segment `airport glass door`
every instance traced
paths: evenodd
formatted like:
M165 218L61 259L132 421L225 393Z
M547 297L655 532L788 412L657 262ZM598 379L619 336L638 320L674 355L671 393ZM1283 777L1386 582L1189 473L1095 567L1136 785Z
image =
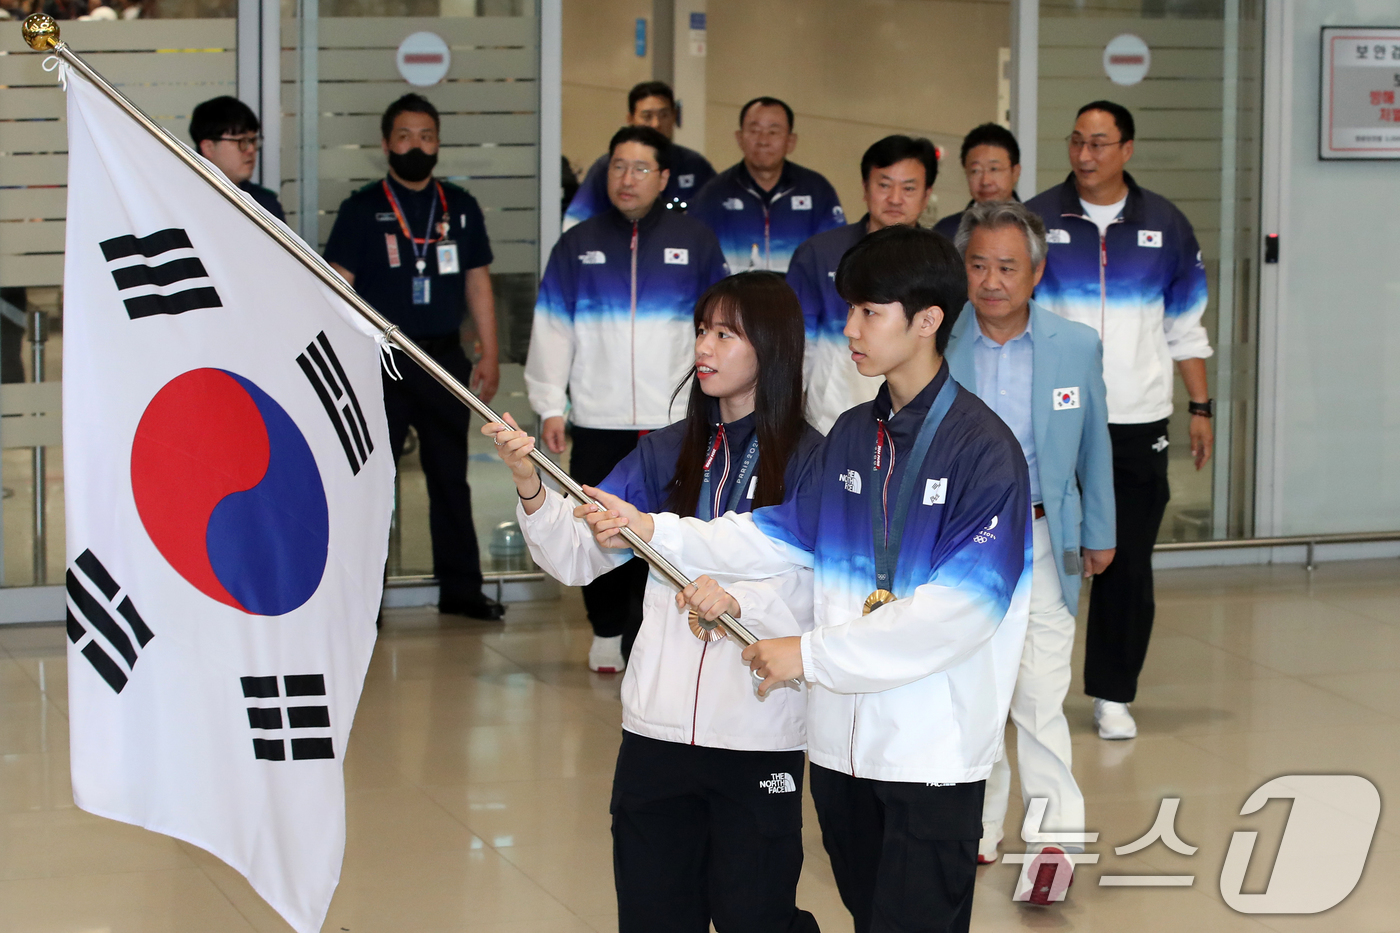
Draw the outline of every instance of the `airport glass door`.
M1080 105L1104 98L1127 106L1135 116L1137 143L1128 170L1140 185L1166 196L1186 214L1198 237L1209 280L1210 299L1204 322L1216 354L1207 361L1211 393L1216 399L1216 449L1213 461L1198 473L1191 462L1185 388L1176 377L1176 410L1169 425L1171 501L1159 537L1160 542L1247 537L1253 533L1254 440L1256 427L1257 291L1259 254L1258 209L1262 75L1262 3L1247 0L1041 0L1039 24L1037 191L1062 182L1069 171L1066 140Z
M483 207L494 256L492 268L503 379L493 404L529 417L523 374L539 265L539 21L534 0L306 0L283 8L280 72L282 106L280 192L291 226L322 249L342 201L356 189L384 177L386 167L380 144L380 116L387 105L409 90L426 95L443 116L437 176L469 190ZM519 537L499 533L501 523L514 521L514 485L486 439L477 435L469 439L474 518L486 573L528 569ZM400 464L396 517L391 539L388 573L393 582L428 581L432 571L426 482L416 453L416 437L411 434ZM447 50L444 77L429 86L410 86L400 68L399 45L411 35L435 35ZM469 332L464 340L471 357L475 338ZM303 113L317 114L313 124L302 120Z

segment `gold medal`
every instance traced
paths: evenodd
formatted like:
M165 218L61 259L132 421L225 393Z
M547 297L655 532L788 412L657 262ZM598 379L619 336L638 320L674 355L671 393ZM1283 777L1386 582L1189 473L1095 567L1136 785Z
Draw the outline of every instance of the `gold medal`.
M884 589L877 589L866 598L863 608L863 615L867 615L886 604L894 601L898 598L891 592Z
M726 630L717 624L708 629L701 624L698 614L693 610L688 610L688 626L697 639L709 642L717 641L726 637Z

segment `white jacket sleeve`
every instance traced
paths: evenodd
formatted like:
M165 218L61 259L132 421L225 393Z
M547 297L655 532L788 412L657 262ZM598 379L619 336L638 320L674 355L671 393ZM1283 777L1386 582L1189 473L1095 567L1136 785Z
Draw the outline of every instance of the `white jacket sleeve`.
M525 379L530 405L542 419L564 415L567 403L567 391L576 347L572 274L560 250L556 248L550 259L540 286L535 309L525 371Z
M756 526L751 513L742 514L730 512L708 522L693 518L683 518L672 513L657 513L653 515L655 526L650 545L675 563L688 576L725 574L738 579L757 580L780 575L800 567L811 568L812 554L769 537Z
M545 501L533 515L526 515L522 504L517 503L517 518L533 559L540 568L564 585L581 586L614 569L634 557L631 549L605 549L595 541L586 522L573 516L570 500L556 491L546 488Z
M740 604L740 621L759 638L771 638L797 636L812 630L814 585L812 570L802 568L762 580L736 582L724 587Z

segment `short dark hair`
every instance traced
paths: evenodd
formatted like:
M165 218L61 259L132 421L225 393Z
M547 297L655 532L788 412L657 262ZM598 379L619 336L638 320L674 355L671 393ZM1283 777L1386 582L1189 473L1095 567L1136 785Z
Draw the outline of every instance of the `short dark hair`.
M960 163L965 165L969 152L978 146L987 145L997 146L1006 150L1013 166L1020 164L1020 151L1018 142L1010 130L996 123L985 123L976 127L967 134L962 143L960 154Z
M667 100L673 109L675 108L675 99L673 90L667 83L660 81L649 81L636 84L628 94L628 104L629 114L635 114L637 105L647 97L661 97Z
M439 113L435 106L424 96L416 93L409 93L402 96L389 105L381 119L381 137L387 140L391 135L396 118L403 113L408 112L425 114L431 117L436 128L440 133L441 125Z
M777 98L766 96L762 96L753 99L742 106L739 116L739 126L742 127L748 111L755 106L777 106L782 108L786 115L790 132L794 127L794 112L788 104Z
M196 145L203 140L216 140L228 134L238 134L260 131L260 123L254 111L242 101L232 96L221 96L203 102L195 107L190 120L189 131Z
M619 145L628 142L636 142L654 148L656 161L660 169L668 171L671 167L672 144L664 135L652 127L636 125L629 125L621 128L613 135L608 148L609 160Z
M883 304L900 302L909 323L922 310L936 306L943 311L944 317L935 337L935 348L940 355L944 353L953 327L967 299L967 280L963 259L948 238L927 228L898 225L883 228L863 238L842 257L836 273L835 286L839 295L850 304L864 303Z
M1115 124L1121 135L1121 141L1126 142L1135 138L1135 124L1133 116L1127 108L1117 103L1105 100L1098 100L1085 105L1078 110L1075 118L1089 111L1103 111L1113 117Z
M892 135L879 140L867 149L861 160L861 173L863 181L868 181L872 170L878 168L885 168L908 159L913 159L924 165L926 186L931 187L936 180L938 168L938 156L936 147L929 140L902 135Z

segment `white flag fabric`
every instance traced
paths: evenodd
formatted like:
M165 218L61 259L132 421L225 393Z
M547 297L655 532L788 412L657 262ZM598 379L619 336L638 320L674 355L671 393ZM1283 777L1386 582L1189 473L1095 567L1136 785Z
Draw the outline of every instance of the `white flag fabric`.
M229 862L299 932L319 931L338 882L345 840L343 757L374 641L392 505L393 474L374 331L323 283L82 76L66 67L69 144L63 379L72 786L82 809L187 840Z

